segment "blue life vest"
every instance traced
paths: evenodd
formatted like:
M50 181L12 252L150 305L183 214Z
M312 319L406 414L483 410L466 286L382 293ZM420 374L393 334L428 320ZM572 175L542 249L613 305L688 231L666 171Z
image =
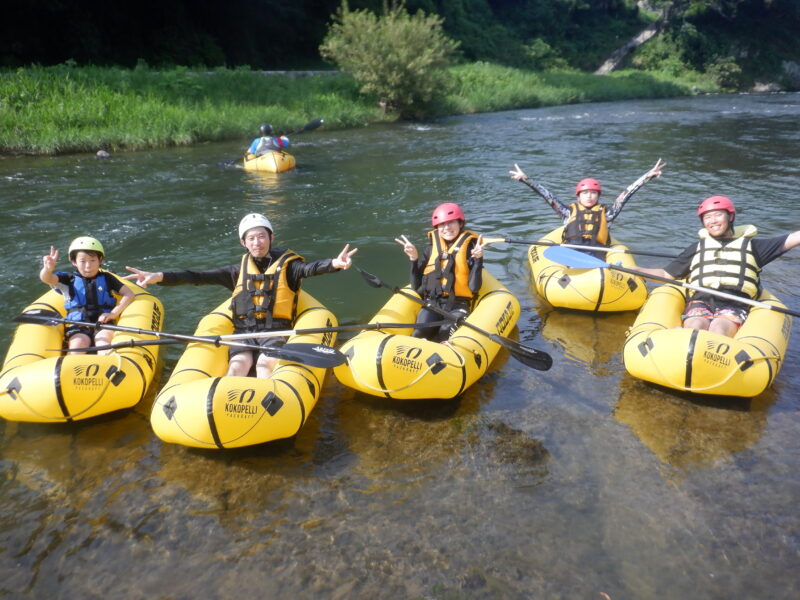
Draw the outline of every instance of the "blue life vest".
M95 303L89 304L87 289L87 280L75 272L73 282L64 289L59 286L59 290L65 297L65 308L67 312L66 318L71 321L96 321L100 315L111 311L116 305L116 301L108 287L106 275L101 271L93 280L96 294Z

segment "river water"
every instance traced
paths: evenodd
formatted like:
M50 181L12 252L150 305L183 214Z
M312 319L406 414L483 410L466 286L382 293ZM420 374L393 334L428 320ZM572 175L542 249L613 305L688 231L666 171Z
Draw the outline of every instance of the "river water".
M495 246L487 252L487 267L520 298L519 340L553 354L555 366L545 373L527 368L502 351L489 373L455 402L389 403L344 388L329 374L320 402L299 434L290 440L233 451L201 451L160 443L148 426L152 396L135 408L86 422L50 426L0 422L0 596L45 598L435 598L439 599L540 598L797 598L800 567L800 375L797 331L790 343L788 359L772 388L754 400L707 400L657 388L626 375L619 352L634 313L598 316L553 310L533 294L524 246ZM738 206L738 223L756 223L764 236L795 230L800 157L800 94L719 96L582 105L456 117L428 124L402 124L339 132L318 131L293 138L298 169L278 176L253 174L218 164L238 156L245 143L122 154L98 161L91 155L0 159L0 199L4 223L0 344L5 350L13 332L12 317L45 290L36 274L51 243L64 251L72 238L89 233L104 241L111 269L208 268L235 263L242 252L234 235L239 218L251 210L267 213L276 227L277 244L313 258L335 255L346 241L360 247L356 263L394 284L405 283L407 260L393 238L402 233L421 244L434 205L459 201L474 230L532 240L559 224L544 202L506 174L515 162L566 201L580 177L597 177L609 200L662 157L668 164L663 176L642 188L615 223L614 234L635 249L678 253L699 229L695 206L707 195L728 194ZM385 291L368 288L354 271L310 279L304 286L328 305L343 323L365 321L387 298ZM200 317L226 297L222 287L155 288L166 307L166 331L191 333ZM800 251L769 264L763 275L766 286L795 310L800 309ZM167 350L161 383L165 382L181 350Z

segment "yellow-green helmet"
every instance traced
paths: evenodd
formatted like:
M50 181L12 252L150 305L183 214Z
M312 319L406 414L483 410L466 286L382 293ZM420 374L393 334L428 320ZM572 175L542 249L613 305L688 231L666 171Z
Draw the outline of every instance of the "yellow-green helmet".
M74 260L75 254L79 251L89 251L98 252L103 259L105 253L102 244L97 239L86 236L75 238L70 244L68 252L70 261Z

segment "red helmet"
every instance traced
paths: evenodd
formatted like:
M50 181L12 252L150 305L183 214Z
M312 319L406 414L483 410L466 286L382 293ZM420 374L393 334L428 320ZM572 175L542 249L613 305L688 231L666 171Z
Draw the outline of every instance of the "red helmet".
M725 210L730 213L731 223L734 220L736 211L734 206L731 200L724 196L713 196L708 198L707 198L699 205L697 213L701 220L705 213L716 210Z
M590 178L585 178L577 183L575 194L577 196L580 192L588 190L595 190L601 193L601 188L600 184L596 179Z
M454 203L443 203L435 209L432 215L432 226L435 227L442 223L457 219L466 222L466 219L460 206Z

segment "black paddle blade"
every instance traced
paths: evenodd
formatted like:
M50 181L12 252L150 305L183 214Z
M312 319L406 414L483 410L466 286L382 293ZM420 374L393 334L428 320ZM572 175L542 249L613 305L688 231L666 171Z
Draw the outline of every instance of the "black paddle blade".
M396 288L385 283L376 276L357 266L354 266L368 284L372 287L378 288L383 287L393 290Z
M57 313L52 311L39 309L33 311L25 312L13 318L14 322L29 324L52 325L50 326L57 325L64 323L66 320Z
M509 349L510 354L516 359L526 365L537 370L546 371L552 367L553 361L552 356L546 352L521 345L514 346L506 345L505 347Z
M305 125L301 131L305 132L306 131L310 131L319 127L324 123L324 118L318 118Z
M280 347L272 348L268 347L264 348L259 348L263 353L276 358L287 360L321 368L331 368L345 363L347 359L345 355L338 350L331 347L319 344L307 343L291 343Z

